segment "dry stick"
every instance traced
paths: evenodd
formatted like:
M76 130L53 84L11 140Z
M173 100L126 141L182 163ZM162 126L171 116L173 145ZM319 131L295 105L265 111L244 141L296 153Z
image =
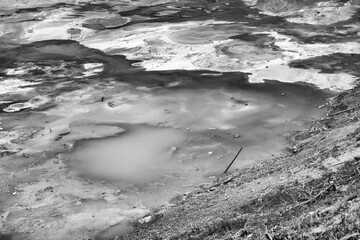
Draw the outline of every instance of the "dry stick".
M353 110L359 107L360 106L355 106L357 107L354 107L344 110L331 114L329 114L329 116L333 116L346 112Z
M227 173L227 172L236 159L242 150L243 148L242 146L232 161L229 165L224 172L224 174Z
M355 233L353 234L347 235L340 239L341 240L347 240L351 238L357 237L359 234L360 233Z
M321 196L327 191L336 185L333 184L331 185L319 193L314 197L308 200L298 204L286 210L285 212L287 212L295 208L306 204L311 202Z

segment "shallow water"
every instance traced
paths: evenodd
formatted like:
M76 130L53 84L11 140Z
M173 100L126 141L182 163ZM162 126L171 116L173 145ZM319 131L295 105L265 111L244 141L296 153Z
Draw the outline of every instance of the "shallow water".
M94 140L82 143L75 151L75 157L76 161L73 166L78 170L80 174L89 175L93 177L114 181L128 181L136 183L147 183L154 180L166 171L175 168L176 163L173 155L185 139L184 134L180 131L169 129L156 129L139 127L129 132L124 132L118 137L113 137L105 139Z
M44 218L52 208L62 206L62 218L55 220L58 226L71 225L64 229L76 229L77 234L84 234L81 226L90 220L93 215L98 217L88 226L91 231L100 232L98 239L121 234L130 220L147 212L141 207L135 207L138 212L125 213L135 202L147 207L156 207L167 204L177 194L191 190L194 186L209 181L223 172L241 146L245 149L229 171L234 171L279 154L286 145L285 136L291 131L303 129L311 120L320 116L323 110L318 109L329 93L308 85L270 81L254 84L249 83L247 73L222 73L206 71L144 71L132 67L125 62L125 70L113 70L112 57L85 48L72 42L62 42L54 48L54 42L40 42L35 49L25 47L27 54L15 59L13 68L7 68L7 74L35 84L25 86L20 103L28 108L16 108L19 94L10 90L3 96L4 104L3 127L8 132L3 142L8 148L35 159L39 158L45 161L54 158L55 165L30 167L35 170L45 168L55 181L41 181L33 186L22 185L23 202L35 208L40 204L31 197L34 193L43 196L41 205L46 206L39 214ZM83 55L92 54L90 59L76 60L71 53L60 49L70 46ZM14 146L14 141L28 130L34 131ZM72 204L74 196L85 207L81 210ZM102 183L119 190L107 190L102 194ZM50 199L49 192L42 190L49 187L54 188L54 196ZM34 76L29 68L45 72ZM96 185L95 190L89 190L88 182ZM115 217L108 209L117 208ZM37 58L41 60L31 65L27 64ZM57 182L64 182L66 187L60 187ZM94 199L91 204L81 199ZM8 222L16 222L15 214ZM50 232L40 231L43 237ZM28 215L24 221L32 221ZM62 236L69 234L64 230ZM63 195L69 200L63 201ZM60 171L56 165L60 163ZM120 191L121 198L116 194ZM115 219L108 223L109 218ZM51 66L47 61L53 61Z
M289 144L286 139L291 132L307 128L326 112L326 99L338 91L351 88L357 79L356 62L359 56L358 27L354 22L358 13L356 1L324 6L324 16L315 17L305 11L298 11L303 18L294 17L292 11L299 10L299 6L290 5L283 14L261 1L250 8L250 1L197 1L135 1L76 2L57 4L38 2L28 9L21 0L22 9L1 9L0 34L0 133L1 155L0 176L7 184L0 184L1 217L0 228L7 236L19 232L26 239L59 239L88 238L105 239L114 237L131 230L131 223L147 215L150 208L171 207L171 199L200 186L209 184L222 174L241 146L245 148L230 169L231 173L280 155ZM328 23L329 15L336 6L347 16L336 14ZM303 9L322 7L311 3Z

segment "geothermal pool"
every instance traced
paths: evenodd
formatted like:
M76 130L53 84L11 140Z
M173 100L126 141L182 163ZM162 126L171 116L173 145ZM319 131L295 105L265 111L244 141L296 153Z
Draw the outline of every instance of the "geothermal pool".
M165 210L174 204L174 199L221 176L239 149L244 148L230 169L231 173L280 155L289 144L288 139L292 132L312 127L312 121L324 115L328 98L339 92L353 87L359 77L356 70L360 60L359 26L356 21L359 15L359 2L316 1L303 5L294 2L281 7L272 1L124 1L19 1L15 3L5 0L0 6L0 128L0 239L111 239L131 230L131 223L147 216L151 209Z

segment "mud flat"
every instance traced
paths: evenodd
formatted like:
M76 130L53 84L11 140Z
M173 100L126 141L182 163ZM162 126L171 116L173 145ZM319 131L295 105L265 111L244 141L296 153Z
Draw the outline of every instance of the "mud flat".
M357 198L352 192L357 192L358 89L349 90L357 85L359 74L357 66L360 53L357 21L357 0L346 3L320 2L302 4L290 2L282 11L274 2L206 1L103 1L25 2L19 1L10 9L2 5L0 28L0 178L0 239L17 239L255 239L264 238L277 239L326 236L334 235L337 239L350 234L358 227ZM308 10L314 6L325 9L324 17L316 18ZM244 149L227 174L222 174L240 148ZM291 14L298 9L302 16Z

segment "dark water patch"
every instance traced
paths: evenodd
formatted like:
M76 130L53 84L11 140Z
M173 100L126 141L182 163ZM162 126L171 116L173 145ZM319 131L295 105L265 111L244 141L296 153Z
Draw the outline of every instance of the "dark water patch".
M2 234L0 233L0 240L21 240L28 239L26 235L21 233L4 234Z
M249 26L269 27L272 28L285 23L286 21L283 17L264 15L266 14L260 14L257 10L251 9L242 13L244 15L239 15L239 13L235 10L237 9L228 9L228 10L225 14L221 13L223 12L217 13L214 16L216 20L225 21L230 21L247 22Z
M26 19L13 21L7 21L7 23L21 23L30 22L39 21L39 22L43 20L44 19L38 18L30 18Z
M14 13L18 14L27 13L31 13L40 12L41 10L41 8L37 7L33 8L27 8L19 9Z
M13 59L9 57L2 57L4 56L0 57L0 69L2 68L6 68L11 66L13 62Z
M1 13L0 11L0 17L3 18L7 18L12 16L14 14L10 13L6 12L8 13ZM3 21L1 20L0 20L1 23Z
M343 72L351 74L356 76L360 76L360 54L352 54L338 53L334 53L334 54L316 57L303 60L299 60L293 61L289 64L290 67L306 69L319 69L323 73L334 73Z
M349 33L351 34L346 34L328 35L320 35L308 37L302 37L300 38L303 43L307 44L324 43L328 43L345 42L350 41L353 39L358 38L357 34L355 33Z
M32 75L37 76L45 75L46 73L46 72L40 69L33 69L35 70L31 70L28 72Z
M68 15L63 18L65 19L77 19L85 17L83 16L85 15L80 13L78 14L68 14Z
M31 13L38 13L44 11L49 11L54 9L65 8L74 6L73 4L63 3L58 3L53 5L40 7L28 8L21 8L16 10L15 12L16 14Z
M251 42L264 41L264 42L268 41L272 41L275 39L265 34L258 34L244 33L244 34L233 36L229 38L232 39L244 41Z
M286 29L281 31L281 33L290 36L294 37L301 43L305 44L309 44L324 43L324 44L339 43L351 41L357 41L359 37L356 32L340 33L335 32L336 29L332 28L327 28L329 29L320 31L311 27L304 27L300 28L296 31L290 30L292 29L286 30ZM316 33L316 35L312 36L307 36L302 33L311 32Z
M8 234L1 234L0 232L0 240L13 240L13 239L12 235Z
M23 240L28 238L23 234L21 233L16 233L6 234L0 232L0 240Z
M108 73L111 74L124 71L139 69L132 66L133 63L140 62L128 60L123 56L119 55L108 55L96 49L87 48L75 41L69 40L47 40L33 43L13 49L11 49L0 55L0 59L3 59L2 67L7 67L16 62L34 62L50 60L78 61L81 62L99 62L104 63L104 73Z
M144 7L139 7L135 9L120 12L121 16L125 16L130 17L136 15L153 18L145 21L137 21L138 23L143 22L183 22L193 20L210 19L206 12L198 8L188 7L190 8L185 8L181 5L176 3L172 3L170 4L162 4ZM177 10L173 14L165 15L161 15L161 13L167 11L172 11Z
M123 17L141 16L151 19L143 20L134 20L122 26L127 26L139 23L167 22L174 23L190 21L195 21L216 20L223 21L246 22L252 26L262 26L260 27L270 26L276 27L276 25L286 23L285 19L281 17L261 14L258 9L250 7L238 0L232 0L224 2L220 1L212 1L202 0L198 1L189 1L173 2L148 6L139 6L129 10L120 11L116 8L117 4L113 5L105 3L101 4L95 4L87 3L73 9L80 13L91 11L98 12L110 11L108 12L118 12ZM85 25L95 30L102 30L104 27L100 24ZM111 29L116 29L122 27L121 26L108 28Z
M176 2L162 4L146 7L140 7L131 10L120 12L121 16L129 16L138 15L153 18L144 22L170 22L201 21L212 19L223 21L233 21L237 22L242 21L250 21L250 24L275 24L283 21L281 17L276 17L260 14L258 10L249 7L240 1L231 0L225 3L220 1L208 1L202 0L204 1L180 2L182 3ZM167 15L162 15L162 13L167 11L175 11L171 14ZM255 16L255 18L249 17L250 16Z
M107 11L112 9L112 6L106 3L95 3L87 2L79 6L74 7L74 10L81 12L102 12Z
M316 25L300 23L293 23L285 21L280 24L282 25L274 25L273 28L276 32L293 37L298 41L305 44L326 43L346 42L351 41L358 41L359 37L357 34L358 33L356 29L352 30L350 24L357 24L360 20L355 20L353 18L360 14L360 10L358 10L356 14L352 18L353 20L348 20L329 25ZM269 27L272 25L268 24L265 26Z
M14 43L8 41L4 41L2 40L2 36L0 36L0 55L4 53L10 49L12 49L20 46L20 44Z
M154 15L157 11L162 10L166 8L166 5L155 5L151 6L147 6L149 7L142 6L141 8L141 6L134 9L122 11L119 11L119 14L121 14L121 16L132 17L130 16L138 15L146 17L150 17Z
M129 83L136 86L154 87L171 88L196 88L200 87L207 88L215 88L219 86L240 86L248 84L248 78L246 73L238 72L227 73L223 73L208 71L193 71L175 70L173 71L143 71L124 73L113 75L108 75L109 78L117 81ZM207 74L222 74L219 76L212 76Z
M240 89L248 91L260 91L264 93L272 94L281 96L281 93L285 91L292 91L300 96L306 92L307 92L309 96L316 93L316 95L322 94L324 99L330 94L316 88L312 84L298 83L285 83L273 80L265 81L262 83L249 83L248 78L249 74L240 72L233 72L221 73L221 75L215 75L219 72L203 71L148 71L144 72L140 71L135 73L129 73L121 74L113 78L119 81L130 83L134 85L150 87L157 87L171 89L216 89L220 88L231 89Z

